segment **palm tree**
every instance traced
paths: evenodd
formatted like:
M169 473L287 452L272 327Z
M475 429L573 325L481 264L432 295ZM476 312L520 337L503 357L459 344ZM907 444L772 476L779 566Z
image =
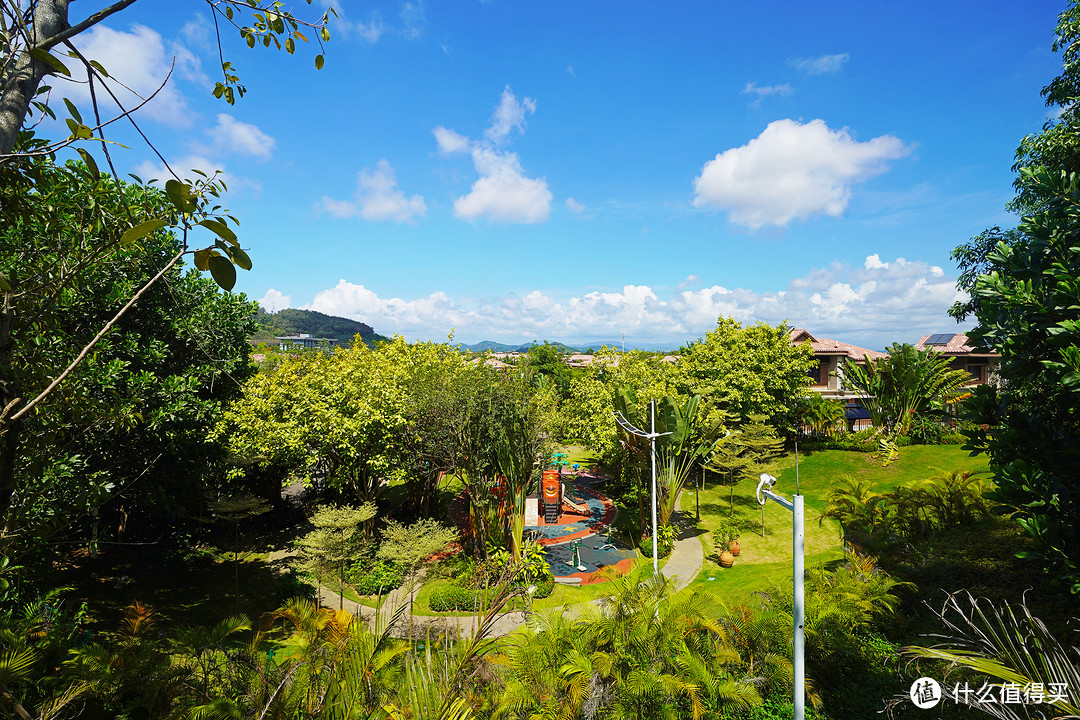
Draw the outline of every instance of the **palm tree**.
M875 427L883 428L888 435L906 435L916 414L936 402L949 402L965 392L964 385L973 379L966 371L950 369L950 359L930 348L919 350L909 344L894 344L887 348L888 356L880 358L867 358L864 365L846 359L843 370L845 384L863 395L863 402Z

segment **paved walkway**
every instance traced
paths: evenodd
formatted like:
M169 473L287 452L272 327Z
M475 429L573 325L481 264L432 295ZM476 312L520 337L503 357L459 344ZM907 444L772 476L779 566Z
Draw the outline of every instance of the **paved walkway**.
M666 578L675 582L675 589L680 590L684 588L697 577L703 567L704 553L698 535L701 531L697 529L689 514L683 511L679 511L682 518L680 535L676 540L667 562L660 570L661 574Z

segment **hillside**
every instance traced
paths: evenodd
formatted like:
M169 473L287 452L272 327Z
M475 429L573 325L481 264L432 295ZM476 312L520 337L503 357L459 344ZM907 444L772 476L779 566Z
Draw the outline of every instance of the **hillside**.
M387 340L386 336L378 335L368 324L345 318L327 315L316 311L295 309L285 309L273 314L268 313L260 308L254 319L260 328L253 337L253 341L272 343L274 337L301 334L308 334L320 338L333 338L343 345L351 344L355 335L359 334L365 343L370 346L376 341Z

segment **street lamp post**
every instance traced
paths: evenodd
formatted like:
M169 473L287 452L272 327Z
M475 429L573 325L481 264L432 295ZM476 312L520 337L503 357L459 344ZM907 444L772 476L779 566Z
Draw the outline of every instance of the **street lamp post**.
M650 432L647 433L630 423L619 410L612 413L620 427L630 434L649 439L651 456L651 472L652 506L651 510L652 530L653 558L654 575L658 575L657 516L656 463L655 441L656 437L673 434L671 432L663 433L657 433L655 429L655 400L650 400L650 413L651 423Z
M756 492L757 501L763 508L767 498L773 500L793 513L793 669L794 673L793 688L794 720L804 720L805 688L804 643L805 608L804 597L804 497L796 492L790 501L772 491L776 478L764 472L761 476Z

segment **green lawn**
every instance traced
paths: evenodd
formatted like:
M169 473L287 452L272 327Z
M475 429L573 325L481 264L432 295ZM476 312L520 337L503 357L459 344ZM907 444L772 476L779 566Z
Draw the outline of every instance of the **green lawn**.
M708 589L728 605L753 602L752 593L791 582L792 529L790 512L770 500L764 508L765 533L762 537L762 511L753 495L757 484L747 479L737 484L734 490L733 515L729 486L713 482L700 494L701 528L712 530L725 518L732 518L739 528L742 553L730 570L708 560L713 551L711 531L700 535L706 558L703 570L690 587ZM807 568L825 565L843 558L838 525L833 521L819 522L829 490L846 475L867 480L878 490L891 490L902 483L926 478L944 471L961 470L973 471L987 469L985 457L972 458L958 446L908 446L900 449L900 459L887 467L869 454L834 450L801 453L798 470L799 486L805 502L805 560ZM789 498L795 493L796 475L794 455L788 455L779 464L775 492ZM682 508L693 517L695 497L692 489L683 495Z

